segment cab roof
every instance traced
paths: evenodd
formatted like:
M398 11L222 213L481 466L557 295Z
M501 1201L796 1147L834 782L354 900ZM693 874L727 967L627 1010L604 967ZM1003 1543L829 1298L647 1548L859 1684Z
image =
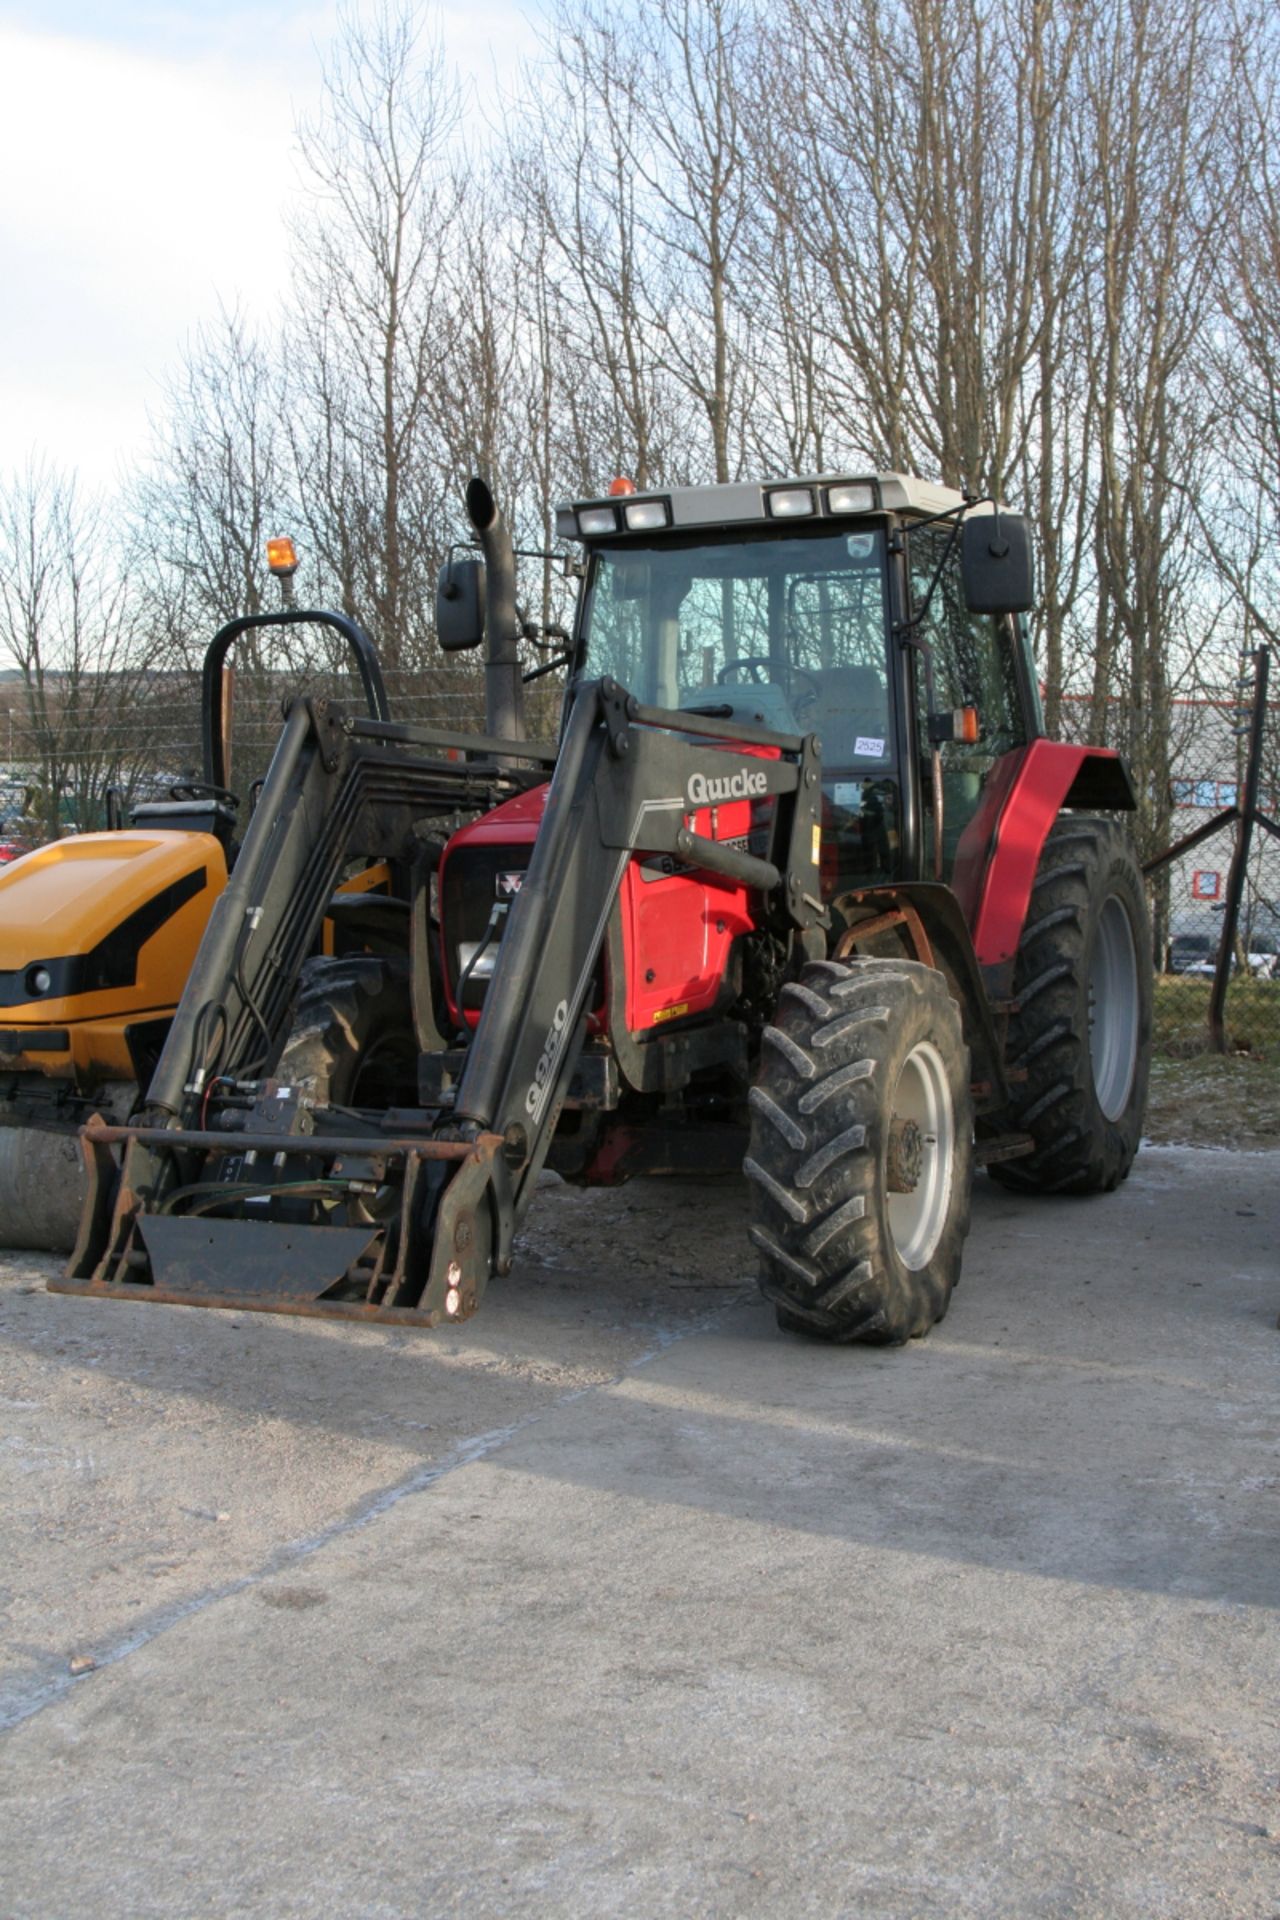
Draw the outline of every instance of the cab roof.
M666 529L706 529L747 524L799 523L833 519L845 521L863 514L885 511L921 516L947 514L965 506L961 492L908 474L885 472L827 474L785 479L645 490L556 503L556 536L587 541L660 533ZM629 509L650 508L631 525ZM807 490L811 503L807 508L802 499Z

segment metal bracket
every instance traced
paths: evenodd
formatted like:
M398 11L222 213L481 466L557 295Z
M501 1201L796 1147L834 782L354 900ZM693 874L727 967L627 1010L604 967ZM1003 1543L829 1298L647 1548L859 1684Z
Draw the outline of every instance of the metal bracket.
M633 699L618 683L607 677L598 682L598 694L601 716L607 732L609 752L614 759L625 758L629 750L630 708Z

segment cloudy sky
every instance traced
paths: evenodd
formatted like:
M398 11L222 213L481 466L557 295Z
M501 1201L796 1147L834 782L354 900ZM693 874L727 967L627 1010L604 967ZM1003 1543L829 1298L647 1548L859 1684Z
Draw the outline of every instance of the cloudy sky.
M134 0L0 1L0 474L38 453L104 487L146 443L148 411L159 408L164 380L196 328L225 304L268 316L286 284L282 213L297 189L293 131L296 116L316 100L321 57L337 13L328 0L256 0L253 5ZM486 98L512 76L519 53L533 47L536 0L450 0L435 11L450 57Z

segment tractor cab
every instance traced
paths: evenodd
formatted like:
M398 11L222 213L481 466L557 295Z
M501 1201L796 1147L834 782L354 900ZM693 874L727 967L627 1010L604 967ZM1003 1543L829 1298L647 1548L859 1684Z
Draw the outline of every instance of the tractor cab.
M1023 520L910 476L878 476L697 487L564 504L557 511L557 533L583 542L589 556L572 657L575 678L612 677L645 704L820 738L823 769L824 893L924 877L950 880L958 848L996 759L1044 732L1023 612L1031 603L1029 545Z

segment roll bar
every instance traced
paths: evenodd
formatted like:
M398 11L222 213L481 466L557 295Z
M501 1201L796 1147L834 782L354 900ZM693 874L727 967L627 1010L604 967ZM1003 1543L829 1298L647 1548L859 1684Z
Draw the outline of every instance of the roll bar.
M380 664L373 642L358 623L339 612L289 608L276 611L238 617L220 628L206 652L202 677L202 746L205 782L224 789L228 784L226 746L222 723L221 676L228 652L235 641L247 631L265 627L313 624L331 627L345 639L355 659L370 717L383 723L390 720L390 710Z

